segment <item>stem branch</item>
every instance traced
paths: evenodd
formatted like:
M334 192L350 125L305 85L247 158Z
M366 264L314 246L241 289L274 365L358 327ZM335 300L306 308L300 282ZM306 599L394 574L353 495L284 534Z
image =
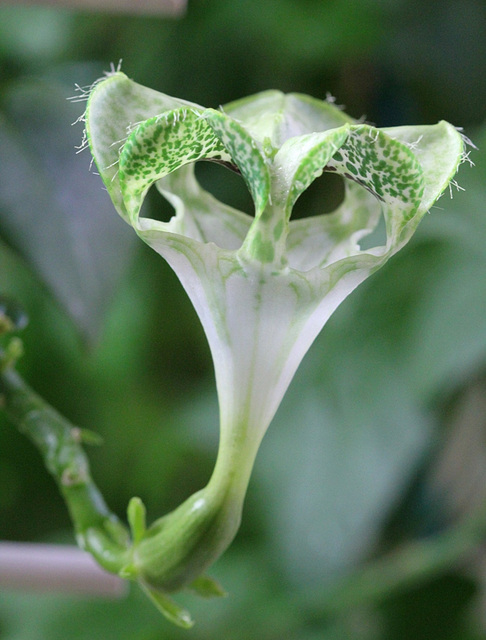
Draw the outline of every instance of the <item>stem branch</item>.
M58 413L30 388L11 366L0 367L0 394L1 404L7 415L20 431L30 439L40 452L46 467L55 480L65 501L75 528L79 545L91 553L106 570L116 573L125 565L129 537L125 528L114 514L110 512L99 490L91 478L88 459L80 443L82 431L74 426ZM4 354L0 351L0 365Z

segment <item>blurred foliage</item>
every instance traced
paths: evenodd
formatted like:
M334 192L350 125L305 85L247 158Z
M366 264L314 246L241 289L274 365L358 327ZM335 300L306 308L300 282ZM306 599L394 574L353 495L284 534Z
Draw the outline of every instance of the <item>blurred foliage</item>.
M209 352L199 323L175 276L157 255L139 243L115 214L97 176L88 171L88 153L75 154L83 126L71 127L85 106L65 100L123 57L123 70L140 83L211 107L271 87L324 97L328 91L354 115L382 125L432 123L443 118L463 127L481 149L471 154L477 168L462 167L458 180L467 191L443 197L421 226L412 243L342 305L307 356L263 444L251 484L240 535L213 571L231 594L218 603L189 602L198 622L190 637L232 640L401 639L477 640L486 636L486 572L479 551L463 564L379 602L331 618L319 611L318 594L342 575L353 575L364 561L415 538L439 532L473 504L466 499L459 510L450 488L474 476L474 500L486 499L483 469L449 453L445 482L433 475L452 439L486 457L482 414L471 422L476 439L462 440L463 422L455 409L471 402L470 389L486 396L486 157L486 74L486 6L482 0L444 1L439 6L431 0L254 0L227 2L191 1L186 15L178 21L14 6L0 8L0 292L16 298L32 319L24 334L26 354L19 365L28 382L72 421L101 433L106 445L90 452L94 475L111 506L122 516L131 495L141 495L152 519L172 508L209 479L217 446L217 409ZM139 640L186 637L186 633L169 627L135 589L126 601L111 602L38 594L0 593L0 638L10 640L102 637ZM64 541L72 536L65 508L32 447L0 415L0 538L16 540ZM204 183L222 199L245 208L248 199L241 183L222 184L223 168L204 171ZM307 206L317 207L317 192Z

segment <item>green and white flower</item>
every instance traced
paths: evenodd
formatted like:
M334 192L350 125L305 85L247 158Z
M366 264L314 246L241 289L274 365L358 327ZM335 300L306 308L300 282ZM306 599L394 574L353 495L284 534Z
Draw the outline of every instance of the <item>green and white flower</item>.
M117 71L94 85L85 114L87 138L94 160L116 209L143 240L165 258L180 279L199 316L208 339L214 363L220 410L220 448L210 484L146 530L140 501L131 502L130 515L135 541L123 574L137 579L169 617L185 621L175 605L164 594L192 584L204 591L216 589L201 575L229 545L238 529L244 497L258 447L304 355L334 310L354 289L409 241L421 219L450 183L463 156L463 139L456 129L444 121L432 126L408 126L382 129L356 122L330 103L302 95L268 91L227 105L219 110L209 109L144 88ZM218 162L241 174L254 201L254 217L219 202L197 183L193 164L203 160ZM345 179L345 199L333 213L296 220L290 219L295 201L323 171L338 173ZM140 216L143 201L152 184L174 206L174 217L166 223ZM370 234L384 218L386 243L363 250L359 241Z

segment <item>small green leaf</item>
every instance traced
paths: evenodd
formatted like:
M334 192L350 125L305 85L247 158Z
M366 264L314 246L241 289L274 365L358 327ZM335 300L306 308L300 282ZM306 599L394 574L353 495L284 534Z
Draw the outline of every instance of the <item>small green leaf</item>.
M199 595L206 598L219 597L226 597L227 593L216 580L206 575L201 575L189 585L189 589L193 590Z
M94 446L99 446L103 444L103 437L99 434L91 430L77 427L73 427L71 431L72 435L76 441L85 445Z
M136 566L134 562L129 562L122 567L118 572L118 576L123 579L128 580L135 580L138 575L138 571Z
M6 350L0 349L0 373L11 367L15 366L18 359L23 356L24 350L23 343L21 339L17 337L11 338L5 349ZM0 318L0 324L1 322L1 316Z
M194 625L194 622L189 612L184 608L179 605L170 598L164 594L148 587L142 583L140 583L143 590L149 597L161 613L172 623L180 627L188 629Z
M130 527L134 543L137 543L144 535L146 531L146 509L141 499L137 497L133 497L129 503L127 511L128 520Z

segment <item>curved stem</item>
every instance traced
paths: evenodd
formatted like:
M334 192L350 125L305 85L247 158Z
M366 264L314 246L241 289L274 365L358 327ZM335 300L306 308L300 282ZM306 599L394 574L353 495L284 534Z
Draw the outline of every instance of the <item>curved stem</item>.
M144 585L162 591L174 591L191 584L224 552L234 538L239 527L244 498L257 448L246 435L246 426L221 431L233 437L222 436L215 469L207 486L190 497L176 509L156 521L131 544L128 531L109 509L91 476L87 457L81 445L83 432L66 420L29 387L0 350L0 399L3 410L20 431L30 439L40 452L46 467L55 480L69 510L76 532L79 545L94 556L100 565L108 571L138 580Z
M40 452L46 467L55 480L65 501L75 528L79 545L93 555L100 565L110 572L118 573L126 562L129 539L127 531L114 514L110 512L99 490L91 478L88 459L81 446L82 430L74 426L58 413L30 388L11 366L0 367L0 392L1 404L7 415L20 431L30 439ZM4 354L0 351L0 364Z
M171 592L190 585L218 559L234 539L240 524L243 505L250 476L258 447L247 436L244 424L241 428L223 429L214 471L206 487L191 496L175 510L154 522L133 549L132 568L133 574L145 585L160 591ZM228 433L235 437L228 438Z

